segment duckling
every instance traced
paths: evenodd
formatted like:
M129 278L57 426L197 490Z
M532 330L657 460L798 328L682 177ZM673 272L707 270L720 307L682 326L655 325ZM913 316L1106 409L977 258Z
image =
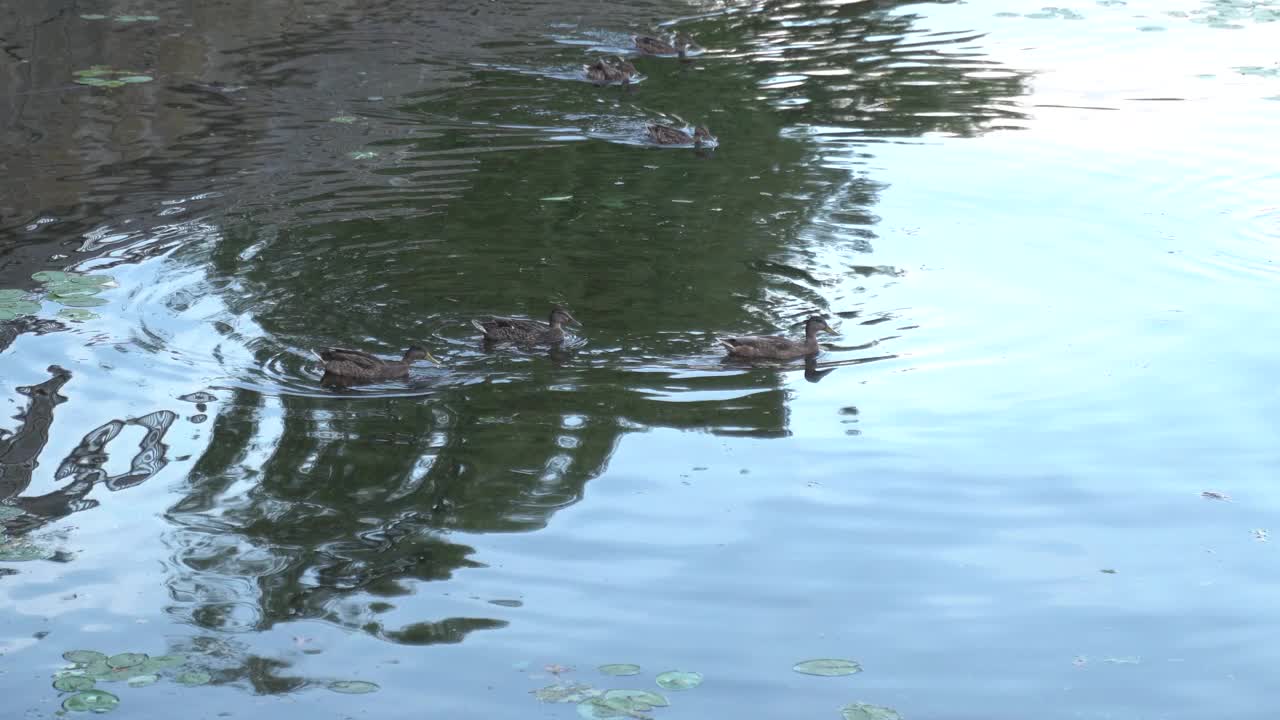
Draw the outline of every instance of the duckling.
M821 331L836 333L821 316L812 316L805 321L805 340L801 342L780 336L750 336L723 338L718 341L727 349L729 356L741 359L770 359L785 360L814 355L820 350L816 334Z
M315 353L324 363L325 377L322 381L338 382L344 384L355 382L370 382L387 379L394 379L406 377L413 362L426 358L437 365L441 363L425 349L415 345L406 350L401 360L384 360L364 351L339 348L323 348Z
M687 60L688 49L701 50L701 47L696 44L689 35L681 32L675 34L670 41L652 36L638 35L632 37L635 47L643 54L664 56L677 55L682 60Z
M698 148L702 147L705 143L717 140L705 126L696 126L691 134L686 130L660 123L654 122L646 125L647 136L655 143L661 145L687 145L691 144Z
M616 56L598 58L595 62L582 66L587 78L597 85L607 85L613 83L621 83L624 87L629 85L638 72L632 63Z
M486 342L511 342L524 345L557 344L564 340L565 334L562 326L568 322L582 326L565 308L557 306L551 310L548 323L527 319L503 317L492 317L482 320L472 320L472 325L482 333Z

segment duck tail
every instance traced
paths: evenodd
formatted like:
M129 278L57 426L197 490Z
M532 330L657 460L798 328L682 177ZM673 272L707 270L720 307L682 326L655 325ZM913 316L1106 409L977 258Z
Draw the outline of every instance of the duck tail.
M484 324L480 321L475 319L471 319L471 324L483 335L487 337L489 333Z
M720 338L719 337L718 342L724 347L731 351L737 349L736 343L732 339Z

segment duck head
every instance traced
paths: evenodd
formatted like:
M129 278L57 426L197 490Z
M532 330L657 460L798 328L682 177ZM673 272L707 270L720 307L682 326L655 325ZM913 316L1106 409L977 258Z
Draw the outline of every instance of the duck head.
M566 323L571 323L577 326L581 327L581 323L572 316L567 309L557 306L552 309L550 316L550 323L553 327L562 325Z
M404 362L414 362L425 359L437 365L443 365L440 361L429 353L425 348L414 344L407 349L403 357Z

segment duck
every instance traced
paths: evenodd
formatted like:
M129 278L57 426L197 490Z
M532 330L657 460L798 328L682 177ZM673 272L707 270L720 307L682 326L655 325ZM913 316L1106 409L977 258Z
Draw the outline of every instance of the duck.
M749 336L722 338L718 340L726 349L729 356L741 359L770 359L785 360L816 355L820 349L817 338L818 332L823 331L835 333L823 317L813 316L805 320L805 338L803 342L780 336Z
M570 322L576 325L582 326L564 307L556 306L551 309L548 323L528 319L492 316L482 320L471 320L472 325L482 333L486 342L510 342L529 345L548 344L552 345L560 343L565 337L563 325Z
M717 140L704 125L695 127L692 133L684 129L656 122L646 124L646 132L651 141L660 145L687 145L691 144L698 148L702 147L705 143Z
M669 40L651 36L641 35L633 36L634 45L642 54L655 55L678 55L682 60L687 59L687 53L690 48L697 50L702 50L692 39L689 35L679 31Z
M402 378L408 375L410 366L416 361L426 359L438 365L442 364L424 348L416 345L408 347L401 360L386 360L360 350L329 347L315 352L324 363L325 379L336 382L350 383Z
M620 83L625 86L629 85L633 77L639 73L633 64L619 57L599 57L595 62L583 66L587 78L597 85L605 85L613 83Z

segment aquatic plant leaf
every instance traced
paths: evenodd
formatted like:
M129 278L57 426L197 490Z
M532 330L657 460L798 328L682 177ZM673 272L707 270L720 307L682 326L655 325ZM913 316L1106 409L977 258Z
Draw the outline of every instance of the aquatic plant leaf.
M93 662L106 662L106 656L100 652L95 650L69 650L63 653L63 660L79 665L87 665Z
M179 674L175 677L175 681L183 685L192 686L204 685L210 682L212 678L207 672L201 671L190 671Z
M902 715L891 708L863 703L851 703L841 708L841 715L844 720L903 720Z
M797 663L792 669L799 673L818 676L841 676L855 674L862 670L860 664L854 661L843 659L815 659Z
M564 195L560 196L552 196L540 198L542 202L562 202L571 200L575 196L571 195Z
M74 285L103 286L110 284L114 282L114 277L109 275L87 275L65 274L65 276L50 282L65 282Z
M85 321L95 319L100 317L98 314L90 311L76 308L63 308L57 313L57 317L63 318L75 322Z
M124 86L123 83L118 80L105 79L100 77L82 77L77 79L73 82L87 86L111 88Z
M580 703L577 707L577 714L581 717L590 720L601 720L611 718L627 717L627 713L615 709L602 702L600 698L596 698ZM643 715L639 715L640 718L646 718L649 716Z
M613 689L605 692L602 699L612 707L618 708L627 704L641 704L653 707L665 707L670 704L665 697L653 691L629 689Z
M154 674L142 674L132 676L127 679L127 685L131 687L144 687L155 683L160 679L158 675Z
M598 670L606 675L619 676L627 676L639 674L642 668L639 665L626 663L614 663L599 666Z
M115 680L120 678L114 669L110 667L105 656L102 659L93 661L83 667L84 676L97 680Z
M64 280L68 277L67 273L60 271L40 271L32 274L31 278L39 282L56 282Z
M53 301L68 307L94 307L104 305L109 302L101 297L87 296L81 297L55 298Z
M107 15L95 14L83 14L78 17L87 20L103 20L107 19Z
M7 321L15 319L18 317L18 313L9 310L2 306L0 306L0 321Z
M0 561L13 562L20 562L49 559L56 553L53 549L40 546L26 540L10 539L8 540L0 541Z
M136 74L138 75L128 75L117 78L119 82L127 84L133 84L144 83L154 81L151 76Z
M116 669L123 668L130 668L144 663L148 658L147 654L139 653L130 653L126 652L110 656L107 660L107 664L111 667Z
M62 704L63 709L72 712L85 712L104 713L115 709L119 703L119 698L112 694L101 690L88 690L68 697Z
M575 682L573 683L557 683L541 688L533 692L538 701L553 703L579 703L599 696L604 692L596 689L585 683Z
M7 311L15 316L27 314L33 314L38 311L40 307L40 303L34 301L24 300L9 300L5 301L0 301L0 310Z
M46 290L51 296L66 297L79 297L97 294L102 291L103 287L92 285L80 285L67 282L59 282L57 283L51 283L46 286Z
M98 77L113 74L117 72L107 66L99 65L94 65L87 69L75 71L73 74L80 77Z
M159 21L160 17L153 15L121 15L114 18L115 22L124 23L149 22Z
M353 124L359 119L350 115L343 114L330 118L328 121L341 124Z
M182 665L187 661L186 657L180 654L166 655L150 657L145 665L159 669L172 668L178 667Z
M27 295L26 291L18 289L0 289L0 302L21 299Z
M68 675L56 678L53 682L53 687L59 691L68 692L79 692L93 689L96 681L91 678L83 676L74 676Z
M659 674L656 678L656 684L661 687L668 690L685 690L694 688L701 684L703 680L703 676L698 672L686 671L669 671Z
M378 685L371 682L356 680L342 680L329 683L328 689L335 692L346 694L362 694L375 692L380 689Z

